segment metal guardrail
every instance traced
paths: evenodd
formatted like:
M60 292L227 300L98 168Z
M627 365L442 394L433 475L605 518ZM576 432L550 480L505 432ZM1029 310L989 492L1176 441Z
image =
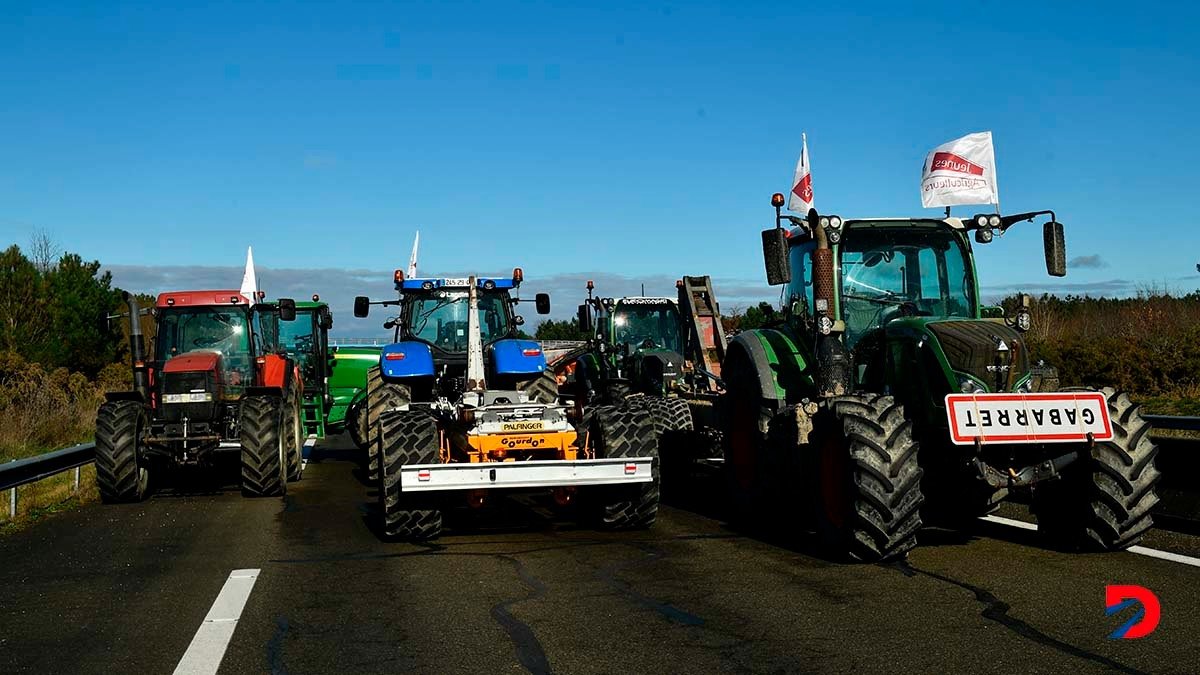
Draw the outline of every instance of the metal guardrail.
M1155 428L1167 430L1190 431L1200 431L1200 417L1194 416L1143 415L1143 418Z
M17 506L17 488L23 485L41 480L75 468L75 490L78 490L80 477L79 468L94 461L95 455L95 443L85 443L52 452L6 463L0 466L0 490L10 490L9 504L10 518L15 518Z

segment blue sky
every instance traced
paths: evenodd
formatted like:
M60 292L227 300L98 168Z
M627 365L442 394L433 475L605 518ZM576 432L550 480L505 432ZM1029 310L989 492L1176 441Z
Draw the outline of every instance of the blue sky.
M919 207L920 163L930 147L971 131L993 130L1001 198L1005 211L1054 208L1067 227L1069 256L1092 264L1073 268L1060 289L1126 293L1142 284L1193 290L1200 240L1191 211L1200 145L1194 126L1200 99L1200 11L1186 4L1124 3L854 3L850 9L820 8L811 3L323 3L7 3L0 6L0 241L23 244L40 228L66 248L125 271L127 282L153 284L155 270L240 265L248 243L266 269L387 270L406 262L414 229L422 230L422 268L429 272L524 267L528 279L603 272L632 282L705 272L750 288L764 280L757 231L771 224L770 192L787 190L803 130L809 134L817 207L846 216L935 215ZM979 253L985 287L1052 287L1042 268L1039 227L1018 227Z

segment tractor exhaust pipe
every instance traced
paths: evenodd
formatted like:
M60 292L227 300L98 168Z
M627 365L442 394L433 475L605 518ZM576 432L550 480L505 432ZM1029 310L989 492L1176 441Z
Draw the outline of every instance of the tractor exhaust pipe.
M130 350L134 384L134 388L146 401L149 397L149 391L146 364L145 342L140 322L140 310L135 296L124 290L121 296L128 306L130 321Z
M817 246L813 252L813 289L815 308L819 323L825 318L831 327L836 321L834 302L834 261L827 234L821 225L818 212L811 208L807 216L808 227ZM849 357L839 334L831 331L819 329L816 336L817 384L822 397L828 397L842 395L850 392L852 388Z

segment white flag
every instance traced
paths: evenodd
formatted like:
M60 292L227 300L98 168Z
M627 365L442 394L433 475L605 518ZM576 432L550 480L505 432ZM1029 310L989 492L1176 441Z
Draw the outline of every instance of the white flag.
M240 294L244 296L252 305L257 301L257 297L258 285L254 265L252 253L252 247L248 247L246 265L243 279L241 283Z
M411 279L416 277L417 273L417 263L419 239L419 232L417 230L407 270L407 278Z
M967 204L998 204L998 188L996 178L994 151L991 131L970 134L937 147L929 153L925 160L921 185L922 205L927 208Z
M805 214L814 207L814 201L812 187L812 183L806 137L802 132L802 152L796 168L788 206L789 211Z

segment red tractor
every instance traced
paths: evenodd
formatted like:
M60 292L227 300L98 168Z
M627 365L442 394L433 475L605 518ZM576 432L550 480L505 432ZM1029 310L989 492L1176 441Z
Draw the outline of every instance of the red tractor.
M151 474L161 470L212 465L221 451L240 452L241 488L246 496L284 495L288 481L301 478L302 423L300 415L303 387L298 368L278 344L279 322L295 320L295 301L285 298L273 304L262 303L260 293L255 304L236 290L170 292L159 295L152 311L157 329L150 358L146 352L136 300L126 293L130 319L130 349L135 383L133 391L108 393L97 415L95 464L100 495L105 503L142 501L148 492Z

